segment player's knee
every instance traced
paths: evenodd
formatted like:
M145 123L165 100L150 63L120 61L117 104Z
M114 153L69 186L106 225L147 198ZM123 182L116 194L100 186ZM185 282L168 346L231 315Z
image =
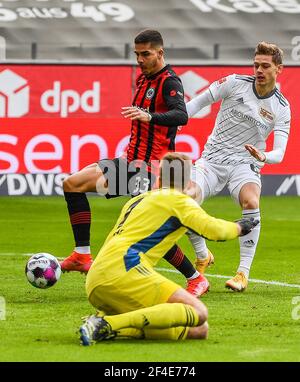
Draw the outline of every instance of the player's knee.
M208 338L208 334L209 328L207 321L200 326L189 328L189 333L188 331L187 339L202 339L200 340L206 339Z
M198 315L199 323L199 325L201 325L207 321L208 317L208 310L206 306L200 301L198 302L201 303L196 305L198 306L194 306L195 309Z
M242 209L255 209L259 208L259 200L255 197L250 197L245 199L241 202Z
M208 338L209 328L209 327L207 320L204 324L198 327L198 338L201 339L206 339Z
M192 306L198 316L198 321L197 325L202 325L206 320L207 322L208 315L208 311L204 303L194 296L192 295L182 288L180 288L175 292L171 295L167 302L170 303L181 303Z
M202 306L201 312L199 316L199 322L203 323L207 321L208 317L208 311L207 307L203 304L203 308Z
M87 189L87 185L80 180L79 176L75 175L70 175L70 176L66 178L63 182L63 188L64 192L75 192L84 193L90 190Z
M196 183L192 182L191 182L188 187L185 191L185 193L194 199L197 203L201 204L202 200L202 193L200 188Z
M68 176L68 177L64 179L62 185L63 183L63 191L66 192L74 192L74 182L72 180L71 176Z
M107 194L108 190L108 182L104 175L101 176L100 175L96 182L96 191L98 194L103 196Z

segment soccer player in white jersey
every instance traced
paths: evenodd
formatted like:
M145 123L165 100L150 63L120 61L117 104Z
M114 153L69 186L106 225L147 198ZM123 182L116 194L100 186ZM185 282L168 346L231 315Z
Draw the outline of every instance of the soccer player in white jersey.
M214 128L206 143L201 158L195 162L192 177L193 182L189 193L200 203L208 197L218 194L226 185L231 195L241 206L243 217L253 217L260 220L260 212L259 205L261 190L260 170L265 164L280 163L284 157L290 129L290 107L288 102L277 88L276 83L277 76L282 72L283 51L274 44L262 42L256 47L254 59L254 76L232 74L211 84L208 89L187 103L187 110L190 118L205 106L222 100ZM235 291L244 291L247 287L250 269L255 253L260 233L260 223L252 232L240 239L240 263L235 277L227 281L225 286ZM197 256L196 265L199 272L204 273L206 267L213 263L213 256L208 249L204 239L191 233L190 238ZM274 131L274 143L271 151L266 151L266 138Z

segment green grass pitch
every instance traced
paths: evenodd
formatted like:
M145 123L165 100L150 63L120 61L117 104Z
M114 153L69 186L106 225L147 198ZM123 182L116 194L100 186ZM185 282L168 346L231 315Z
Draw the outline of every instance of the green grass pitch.
M262 232L250 277L254 279L281 282L285 285L250 282L247 291L243 293L234 293L223 288L226 279L215 276L233 276L239 261L238 241L222 243L208 243L215 256L216 264L208 270L212 290L202 299L209 309L210 332L208 341L146 341L130 340L108 341L89 348L79 347L77 330L81 323L81 317L93 312L86 298L84 286L85 276L73 273L65 274L55 286L47 290L34 289L27 281L24 272L26 253L48 252L58 257L66 257L73 247L73 241L63 198L57 197L1 197L0 202L0 294L6 301L6 319L0 320L0 361L149 361L153 362L214 361L300 361L300 289L285 284L300 284L299 234L300 230L300 197L263 197L261 201L262 221ZM89 197L93 213L92 234L92 250L96 254L113 224L125 200L121 198L110 202L98 197ZM215 216L233 220L240 217L239 208L227 197L217 197L206 202L203 207ZM180 274L163 271L165 275L184 286L186 281ZM187 238L182 238L181 244L186 253L193 259L192 251ZM160 261L159 268L172 269L165 261Z

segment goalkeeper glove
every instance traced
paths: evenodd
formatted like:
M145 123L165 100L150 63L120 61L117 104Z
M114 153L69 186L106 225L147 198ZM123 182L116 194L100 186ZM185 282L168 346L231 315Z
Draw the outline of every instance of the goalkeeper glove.
M250 218L244 218L234 221L241 226L241 231L240 236L242 236L246 235L252 231L255 226L259 223L259 220L252 217Z

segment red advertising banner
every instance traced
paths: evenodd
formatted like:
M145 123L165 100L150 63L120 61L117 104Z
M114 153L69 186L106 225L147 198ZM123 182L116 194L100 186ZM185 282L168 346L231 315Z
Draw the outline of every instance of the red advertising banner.
M128 66L25 65L0 66L0 173L48 173L73 172L100 159L119 156L126 148L130 131L130 122L121 116L121 107L130 105L135 78L135 68ZM300 150L300 131L298 127L300 120L299 102L300 98L300 89L295 86L300 80L300 67L285 68L279 79L279 88L290 102L292 111L292 126L287 150L283 163L276 165L266 165L263 170L263 174L300 174L300 160L297 154ZM212 130L218 107L218 103L204 109L199 113L179 132L177 140L177 150L189 154L194 161L200 156L208 136ZM252 74L252 67L195 67L179 66L174 68L183 81L187 101L203 91L212 81L232 73ZM268 147L272 148L272 137L269 138Z
M130 133L130 122L124 119L67 119L57 119L53 118L41 119L7 119L3 121L0 136L0 157L1 173L47 173L74 172L87 165L104 158L113 158L121 155L126 149ZM200 156L207 137L213 127L214 119L203 119L203 125L199 127L199 122L194 119L178 133L177 139L177 151L185 152L194 160ZM300 174L300 168L298 156L299 142L296 138L296 122L292 127L292 134L283 164L274 165L266 165L263 170L263 174Z
M111 117L120 116L121 107L131 103L132 93L132 67L120 66L86 66L64 65L0 65L0 117L15 118L47 118L51 117L70 118L79 118Z

